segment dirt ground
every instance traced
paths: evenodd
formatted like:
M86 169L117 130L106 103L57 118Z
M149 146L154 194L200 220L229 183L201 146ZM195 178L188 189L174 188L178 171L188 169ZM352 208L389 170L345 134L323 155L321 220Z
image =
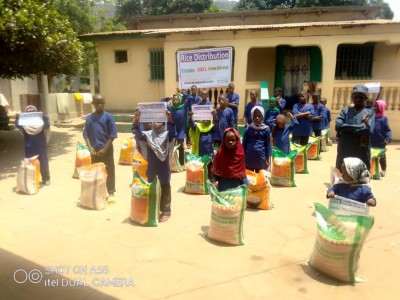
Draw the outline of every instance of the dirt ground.
M361 253L358 275L365 281L354 284L341 283L314 270L307 263L314 246L316 234L316 221L313 202L327 203L325 196L330 179L330 168L335 162L336 146L329 147L329 152L322 153L322 161L308 161L309 174L295 174L296 188L273 187L271 193L274 209L267 211L246 210L244 221L245 246L228 246L210 241L205 235L210 223L210 196L188 195L182 192L185 181L185 173L172 174L172 215L170 220L155 227L137 226L129 220L131 192L132 170L130 166L116 165L117 189L117 203L100 212L79 207L80 181L71 177L74 166L76 141L83 141L80 129L54 128L49 146L51 185L42 187L37 195L24 195L16 192L16 173L19 162L23 157L23 138L18 131L0 132L0 299L7 299L326 299L398 299L400 290L398 271L400 267L400 147L396 141L388 146L388 169L386 177L372 182L372 188L379 204L369 212L375 217L375 223ZM114 142L116 163L119 156L120 140ZM132 136L129 134L119 134L119 138Z

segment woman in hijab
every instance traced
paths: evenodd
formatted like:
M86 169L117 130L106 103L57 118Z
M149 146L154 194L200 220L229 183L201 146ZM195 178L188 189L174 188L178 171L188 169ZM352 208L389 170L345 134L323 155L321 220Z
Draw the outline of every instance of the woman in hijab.
M375 148L381 148L386 149L386 145L392 141L392 135L388 120L384 113L386 109L386 102L382 100L377 100L373 105L375 112L375 122L374 129L373 133L371 137L371 146ZM386 172L387 164L386 156L386 152L380 157L379 162L381 167L381 171L380 173L383 178Z
M28 158L38 155L38 159L40 163L40 171L42 179L42 184L46 185L50 185L50 177L48 156L47 149L46 137L49 136L50 130L50 122L48 117L42 113L40 118L34 118L34 120L30 122L26 125L20 125L20 117L19 113L16 117L16 127L20 129L24 136L25 157ZM25 110L26 113L36 113L38 112L36 107L32 105L28 105Z
M358 202L365 203L369 206L376 206L376 199L372 192L369 184L370 174L366 166L363 161L358 158L354 157L348 157L343 159L343 162L341 167L342 177L338 182L334 184L328 189L327 194L327 198L332 198L336 196L344 197Z
M161 211L159 222L166 222L170 218L171 212L171 187L170 182L171 176L170 171L169 158L173 151L176 133L175 125L172 121L170 110L166 112L168 121L167 124L163 123L152 123L152 129L144 131L140 129L139 120L140 113L138 109L135 113L135 117L133 125L135 136L140 142L144 159L148 161L147 175L149 183L150 182L154 181L157 175L160 182L161 188L160 213Z
M222 143L216 154L213 162L212 171L219 191L223 191L237 187L243 184L247 184L247 180L245 164L245 154L241 143L239 134L236 129L228 128L224 131Z
M247 169L257 172L262 169L268 170L269 166L269 163L271 155L270 128L263 123L264 117L264 111L263 107L259 106L254 106L251 111L252 123L248 125L244 133L243 140L243 146L245 153L245 164Z

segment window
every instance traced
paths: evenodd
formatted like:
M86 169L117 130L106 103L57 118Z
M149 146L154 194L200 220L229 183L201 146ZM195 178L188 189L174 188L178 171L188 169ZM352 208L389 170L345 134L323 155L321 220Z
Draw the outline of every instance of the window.
M128 55L127 50L116 50L114 51L115 63L124 63L128 62Z
M149 50L150 54L150 65L149 63L150 71L150 80L153 81L163 81L165 77L164 76L164 50L161 48L153 48Z
M372 77L372 69L374 53L374 44L369 43L369 44L358 45L344 44L338 46L337 53L336 67L335 74L335 78L345 80L350 79L352 80L369 79Z

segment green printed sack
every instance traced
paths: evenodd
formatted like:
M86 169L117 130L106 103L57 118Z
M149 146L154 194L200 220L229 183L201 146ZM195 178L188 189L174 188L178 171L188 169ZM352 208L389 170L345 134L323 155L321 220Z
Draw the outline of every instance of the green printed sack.
M217 189L209 180L208 183L212 204L210 225L207 236L211 239L225 243L235 245L244 245L243 228L244 213L246 206L247 185L242 185L236 188L220 192Z
M185 154L186 182L184 191L187 193L196 194L209 194L207 183L208 175L208 165L211 159L210 155L199 156L186 152Z
M77 142L76 149L75 165L74 172L72 176L72 178L79 179L78 167L79 168L80 168L84 166L87 166L91 164L91 154L89 149L87 145L79 142Z
M153 182L149 183L141 178L139 174L136 171L133 178L132 188L131 209L130 215L130 219L134 222L147 226L158 226L159 209L159 205L161 192L159 182L157 177Z
M309 173L307 165L307 150L310 145L311 144L309 144L302 146L291 142L290 144L290 148L293 152L294 149L297 153L297 154L294 160L294 165L295 173L300 173L309 174Z
M320 141L321 137L317 137L311 136L309 138L309 144L310 144L307 150L307 158L311 160L321 160L320 151Z
M313 267L319 271L336 279L345 282L355 282L360 280L356 276L360 254L365 240L374 223L374 216L357 216L353 215L349 216L336 215L321 204L315 202L315 208L318 230L315 245L309 263Z
M371 148L371 153L370 170L371 176L376 180L380 180L381 178L379 166L379 161L381 157L385 154L386 150L387 149L381 148Z
M178 150L181 145L176 145L178 146L175 146L172 154L169 159L170 171L174 173L184 172L183 171L183 170L179 160L179 155Z
M271 181L271 185L279 186L292 187L296 187L294 179L294 159L297 155L297 151L292 151L288 154L284 153L278 148L274 146L272 154L272 162Z

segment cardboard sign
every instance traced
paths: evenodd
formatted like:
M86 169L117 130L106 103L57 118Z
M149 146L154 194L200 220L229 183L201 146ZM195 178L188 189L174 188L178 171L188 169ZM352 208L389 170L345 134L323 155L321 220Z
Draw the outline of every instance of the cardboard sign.
M368 93L379 93L380 91L380 87L381 83L379 82L375 83L366 83L365 85L368 89Z
M154 123L161 122L167 122L167 118L166 113L167 107L165 102L149 102L147 103L139 103L138 105L140 113L140 122L150 122L148 123L156 122Z
M192 110L193 114L192 118L194 121L211 120L213 119L212 110L212 105L192 105Z
M19 116L18 125L23 126L41 126L43 125L42 112L30 112L26 113L21 113Z
M361 215L365 216L369 214L369 208L367 204L365 203L361 203L344 197L336 196L335 197L330 199L329 202L329 209L333 212L338 215Z

